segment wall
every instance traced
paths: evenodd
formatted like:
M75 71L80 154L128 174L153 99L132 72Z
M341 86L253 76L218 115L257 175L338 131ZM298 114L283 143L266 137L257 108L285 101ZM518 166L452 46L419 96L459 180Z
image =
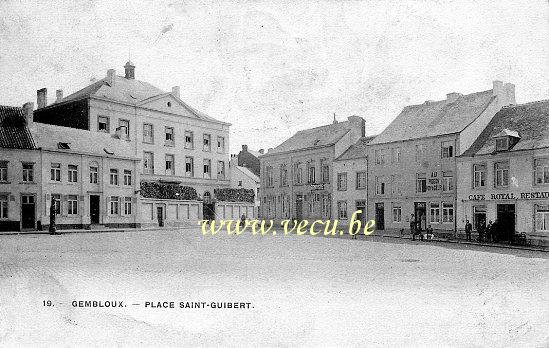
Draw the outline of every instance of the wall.
M348 223L356 209L356 203L360 200L366 202L366 208L368 199L367 196L368 191L367 187L363 189L357 189L357 172L366 171L367 173L368 162L367 158L357 158L359 159L339 160L333 161L333 169L332 182L334 183L333 187L332 204L332 213L333 219L339 219L343 224ZM343 191L339 191L337 188L337 181L338 173L347 173L347 190ZM338 216L338 201L347 201L347 219L340 219ZM364 216L367 216L367 207L363 212ZM368 220L374 218L368 216Z
M256 208L256 212L259 207L259 190L260 182L257 182L248 175L246 174L237 167L231 165L231 187L237 189L241 188L254 190L255 196L255 200L254 205ZM240 185L238 184L243 183Z
M139 210L141 217L141 227L159 227L158 216L158 208L162 208L164 216L164 227L191 226L198 226L198 221L202 219L202 201L193 201L158 199L141 198Z
M89 121L88 123L89 115L88 113L89 109L88 100L86 99L57 104L53 104L47 107L35 110L33 118L35 122L74 128L81 129L89 129Z

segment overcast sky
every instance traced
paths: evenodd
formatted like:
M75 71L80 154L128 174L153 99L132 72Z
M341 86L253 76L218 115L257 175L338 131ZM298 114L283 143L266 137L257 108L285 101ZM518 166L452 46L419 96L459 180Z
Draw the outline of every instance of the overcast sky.
M393 120L405 105L446 98L446 93L453 91L467 93L490 89L494 79L516 83L517 103L549 98L549 4L548 0L478 1L286 1L115 1L22 1L0 0L0 105L19 105L36 99L36 89L48 87L49 101L53 103L56 89L63 89L66 95L84 87L92 77L103 78L108 68L115 68L121 75L129 54L136 67L136 78L147 81L168 92L174 84L181 86L181 99L214 117L231 123L231 151L236 152L244 142L254 149L274 147L298 130L330 123L334 112L340 121L353 114L366 118L367 134L378 133Z

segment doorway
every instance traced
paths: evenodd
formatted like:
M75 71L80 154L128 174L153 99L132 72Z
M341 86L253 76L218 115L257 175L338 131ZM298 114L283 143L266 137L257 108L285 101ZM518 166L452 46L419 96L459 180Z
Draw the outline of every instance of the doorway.
M203 195L203 219L206 220L211 221L215 220L215 202L212 201L211 195L209 191L205 191Z
M21 230L30 230L36 228L36 223L35 200L35 195L21 195Z
M302 220L303 214L303 196L301 195L296 195L296 219L299 220L297 221Z
M356 201L356 209L357 213L360 209L361 213L357 214L357 218L362 224L363 225L365 224L366 210L366 201L364 200L360 200Z
M99 209L100 207L100 196L98 195L90 195L90 223L93 224L99 224L100 222L100 213Z
M161 206L157 206L157 218L159 227L163 227L164 225L164 208Z
M375 215L376 229L380 230L384 230L384 203L376 203L375 206Z
M426 202L415 202L414 205L414 212L416 227L418 231L422 231L426 229Z
M501 241L511 241L513 236L515 232L515 204L497 204L497 216L498 224L497 224L499 239Z

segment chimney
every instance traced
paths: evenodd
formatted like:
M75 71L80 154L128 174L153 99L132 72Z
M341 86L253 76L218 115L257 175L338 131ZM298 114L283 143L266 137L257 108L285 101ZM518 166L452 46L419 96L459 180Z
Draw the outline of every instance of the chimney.
M180 87L178 86L173 86L172 89L172 95L177 98L180 99Z
M504 85L504 89L506 93L506 101L505 105L512 105L516 104L515 93L515 85L511 83L505 83Z
M231 154L230 162L230 166L235 167L233 166L238 166L238 156L234 154Z
M109 69L107 72L107 76L106 81L109 85L109 86L114 87L115 81L116 73L115 69Z
M500 96L503 89L503 82L498 80L494 80L493 83L493 96Z
M43 88L39 90L37 90L37 109L39 109L43 108L47 106L47 88Z
M135 67L131 61L129 61L125 64L124 69L125 67L125 78L128 79L135 79Z
M354 115L355 116L349 116L348 119L349 124L353 140L351 141L354 143L360 139L358 138L364 137L365 135L365 121L362 117Z
M31 126L33 123L33 117L34 107L34 103L30 102L28 102L23 105L23 110L25 118L26 124L27 126Z
M242 151L247 152L248 150L248 146L246 145L242 145Z
M57 90L56 91L56 102L61 102L61 101L63 98L63 90L59 89Z
M457 100L461 95L461 94L456 92L452 92L447 94L447 101L449 102L453 102Z
M258 152L261 154L264 154L264 149L260 149Z

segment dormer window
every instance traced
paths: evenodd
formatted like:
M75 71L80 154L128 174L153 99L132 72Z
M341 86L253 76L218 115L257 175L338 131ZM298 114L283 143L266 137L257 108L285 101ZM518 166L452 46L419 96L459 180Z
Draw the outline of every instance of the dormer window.
M58 148L61 149L70 149L69 143L63 142L59 142L58 144Z
M509 138L507 137L496 138L496 151L505 151L509 150Z

